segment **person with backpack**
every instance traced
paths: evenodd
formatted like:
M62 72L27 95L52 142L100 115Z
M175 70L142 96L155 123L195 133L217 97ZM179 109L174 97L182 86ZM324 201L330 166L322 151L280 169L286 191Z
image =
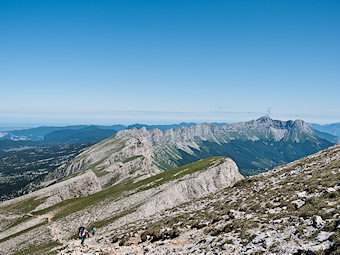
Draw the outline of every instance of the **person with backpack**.
M96 227L94 225L92 228L92 235L94 236L95 235Z
M80 227L79 230L78 234L80 239L81 239L81 245L84 245L85 237L86 239L86 232L87 232L85 227Z

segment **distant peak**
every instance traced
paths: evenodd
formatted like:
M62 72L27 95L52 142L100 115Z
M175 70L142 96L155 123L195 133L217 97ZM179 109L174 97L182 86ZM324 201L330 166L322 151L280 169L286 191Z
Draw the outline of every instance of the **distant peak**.
M265 115L267 116L263 116L257 119L257 121L265 122L272 121L272 120L269 116Z

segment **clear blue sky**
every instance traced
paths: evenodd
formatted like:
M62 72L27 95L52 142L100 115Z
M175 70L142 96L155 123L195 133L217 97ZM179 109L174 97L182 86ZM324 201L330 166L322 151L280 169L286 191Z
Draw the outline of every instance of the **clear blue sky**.
M98 1L82 0L76 1L0 0L0 125L21 124L39 125L44 124L105 124L142 122L149 123L164 123L184 121L211 121L226 122L252 119L270 112L273 118L284 119L300 118L310 122L325 123L340 121L340 1L238 1L182 1L166 1L162 0L148 1Z

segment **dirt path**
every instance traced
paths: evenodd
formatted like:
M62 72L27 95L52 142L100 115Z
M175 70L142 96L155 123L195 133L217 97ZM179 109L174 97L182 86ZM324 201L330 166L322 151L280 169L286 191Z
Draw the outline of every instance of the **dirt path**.
M50 213L46 214L38 215L34 215L29 213L26 215L40 219L47 219L48 221L48 225L47 227L50 231L53 238L63 245L67 245L68 243L67 241L62 239L60 236L58 232L58 228L56 223L52 223L52 218L53 220L54 215Z
M61 238L58 232L58 229L55 223L52 223L52 224L48 226L49 230L50 230L52 235L54 238L55 239L64 246L65 245L69 244L68 243L67 241Z
M46 214L38 215L26 214L32 217L35 217L39 219L47 219L48 221L49 224L54 216L53 214Z

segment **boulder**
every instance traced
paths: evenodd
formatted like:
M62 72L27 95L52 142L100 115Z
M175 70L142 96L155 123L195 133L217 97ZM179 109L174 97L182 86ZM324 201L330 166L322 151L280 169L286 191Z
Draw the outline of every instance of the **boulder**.
M314 215L312 219L313 223L313 226L316 228L321 228L325 223L323 219L322 220L321 216L315 215L315 217Z

